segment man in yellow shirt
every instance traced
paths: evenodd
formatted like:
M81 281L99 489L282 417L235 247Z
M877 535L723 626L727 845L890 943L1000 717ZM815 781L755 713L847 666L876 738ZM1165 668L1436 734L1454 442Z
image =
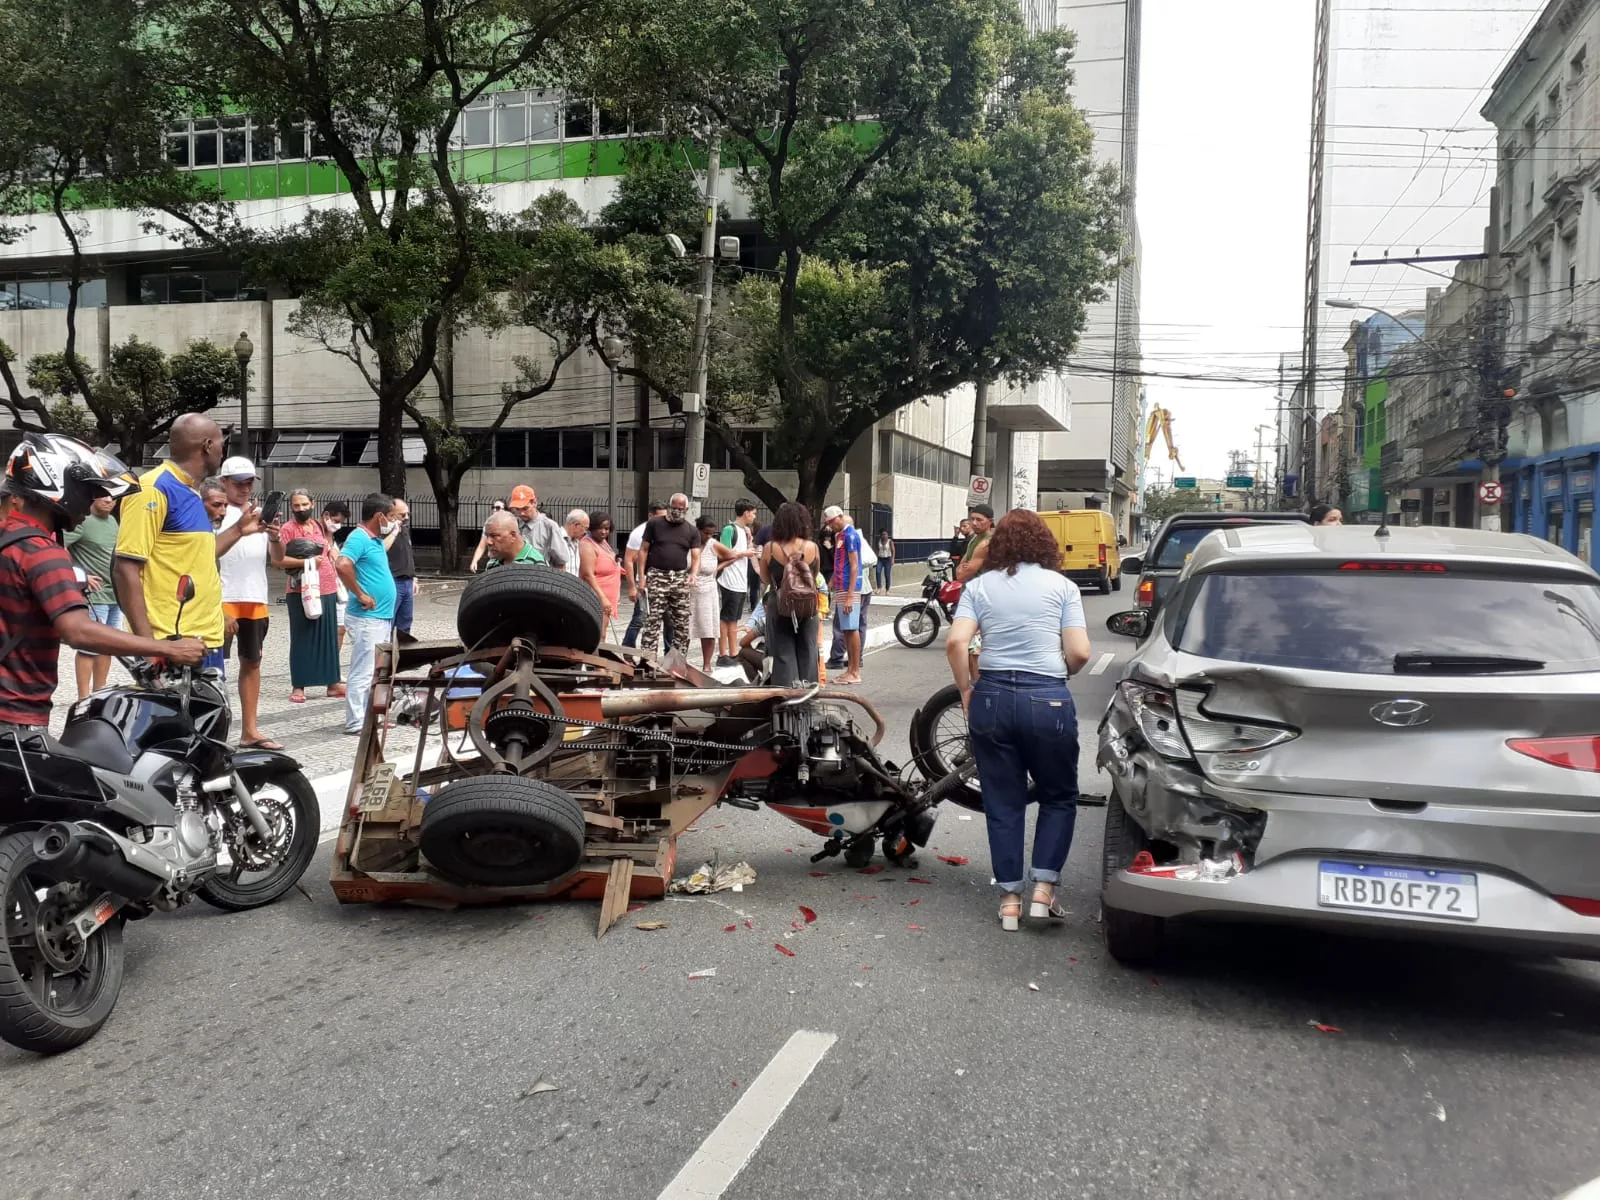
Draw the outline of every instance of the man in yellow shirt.
M123 501L114 570L117 598L132 631L144 637L167 638L177 633L203 640L208 650L204 666L221 668L224 633L221 580L216 560L244 536L259 531L259 509L251 505L229 529L216 533L197 487L202 480L218 471L225 456L226 439L216 422L202 414L188 413L174 421L170 435L171 459L140 476L140 491ZM182 627L179 631L179 582L186 575L194 581L195 598L182 607Z

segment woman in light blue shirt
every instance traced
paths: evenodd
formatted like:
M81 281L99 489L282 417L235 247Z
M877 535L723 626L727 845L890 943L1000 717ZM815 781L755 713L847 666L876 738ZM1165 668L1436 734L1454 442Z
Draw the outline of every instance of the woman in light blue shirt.
M963 590L947 644L947 658L968 715L969 735L981 784L994 878L1002 894L1000 917L1003 930L1018 930L1023 902L1025 819L1031 775L1039 805L1032 856L1030 918L1060 919L1066 915L1056 902L1056 888L1069 851L1076 817L1078 753L1077 717L1066 680L1088 663L1090 648L1079 589L1059 573L1060 550L1053 536L1035 512L1017 509L1003 516L989 542L985 567ZM982 631L978 681L970 678L969 647Z

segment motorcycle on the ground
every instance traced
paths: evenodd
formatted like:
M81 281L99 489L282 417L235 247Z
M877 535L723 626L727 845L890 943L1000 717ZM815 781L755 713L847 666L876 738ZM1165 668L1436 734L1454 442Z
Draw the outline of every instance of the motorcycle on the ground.
M894 631L897 639L908 648L922 648L931 644L938 634L942 620L952 622L962 588L956 581L956 564L948 551L937 551L926 560L929 570L922 583L922 598L901 608L894 620Z
M74 704L58 741L39 735L0 738L0 1039L41 1054L65 1051L91 1038L111 1015L124 975L123 922L178 907L194 895L221 909L246 910L274 902L296 884L315 855L320 822L316 793L293 758L279 751L230 747L230 713L220 673L124 659L134 683L106 688ZM180 580L178 621L194 592L192 579Z

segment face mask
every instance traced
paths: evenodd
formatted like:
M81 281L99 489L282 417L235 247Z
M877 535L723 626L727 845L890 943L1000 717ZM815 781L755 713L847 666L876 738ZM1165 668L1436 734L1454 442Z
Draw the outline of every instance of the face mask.
M327 520L326 524L329 531L336 532L343 528L344 521L331 518Z
M686 516L686 510L678 508L670 508L667 513L668 520L675 523L682 522Z
M391 521L385 521L380 524L379 529L380 536L387 537L395 530L395 524Z
M311 513L311 509L297 509L293 509L293 517L298 522L305 522L310 519Z

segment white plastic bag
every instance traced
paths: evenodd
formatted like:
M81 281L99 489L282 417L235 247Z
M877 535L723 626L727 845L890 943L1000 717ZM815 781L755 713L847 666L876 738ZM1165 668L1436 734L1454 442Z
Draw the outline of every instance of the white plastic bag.
M316 572L308 570L306 573L310 581L303 584L300 593L304 614L308 621L315 621L321 618L322 612L322 600L318 586Z

